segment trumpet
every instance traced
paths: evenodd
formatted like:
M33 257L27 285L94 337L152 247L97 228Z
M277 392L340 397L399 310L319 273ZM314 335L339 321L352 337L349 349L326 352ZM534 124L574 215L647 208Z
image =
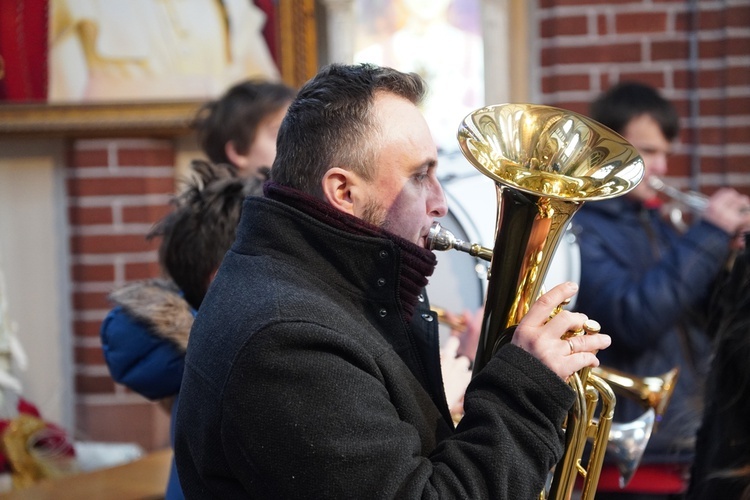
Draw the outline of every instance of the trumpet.
M458 331L464 331L468 326L466 322L463 317L459 316L451 317L446 309L440 307L432 306L431 309L437 316L439 323L444 324L448 326L453 330Z
M668 405L675 387L679 373L679 368L675 367L663 374L655 376L636 377L612 368L600 366L592 369L594 373L606 380L617 394L623 395L639 403L644 410L653 409L655 413L655 426L661 421Z
M647 179L648 186L675 201L678 205L669 207L665 214L674 228L683 233L688 229L688 223L685 222L683 211L679 206L683 206L696 216L700 216L705 211L708 204L708 197L701 193L694 191L682 191L666 183L660 177L652 176Z
M638 418L630 422L612 424L607 445L607 453L614 458L619 474L619 485L621 489L625 488L637 470L651 435L655 428L655 412L653 408L649 408Z
M705 210L708 204L708 197L700 192L692 191L682 191L664 182L661 178L654 176L650 176L647 180L649 187L680 203L697 215L702 214Z
M683 212L680 207L684 207L695 216L699 217L705 212L709 202L709 197L702 193L690 190L683 191L665 182L660 178L655 176L650 176L647 180L649 187L661 193L678 204L669 208L666 214L674 227L681 232L685 232L689 225L684 221ZM750 207L744 207L739 210L744 214L750 212Z
M611 429L606 451L613 457L619 472L619 484L622 489L629 483L637 469L651 435L657 428L666 410L674 390L679 373L679 368L675 367L663 374L654 376L637 377L609 367L599 366L591 370L608 383L616 395L635 400L645 411L640 417L633 421L625 423L613 423Z

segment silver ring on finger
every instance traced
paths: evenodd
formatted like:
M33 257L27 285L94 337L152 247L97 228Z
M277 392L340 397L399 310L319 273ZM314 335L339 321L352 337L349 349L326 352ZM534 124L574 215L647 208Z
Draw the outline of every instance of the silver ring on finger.
M568 344L570 348L570 353L571 355L575 353L574 343L573 345L572 339L567 339Z

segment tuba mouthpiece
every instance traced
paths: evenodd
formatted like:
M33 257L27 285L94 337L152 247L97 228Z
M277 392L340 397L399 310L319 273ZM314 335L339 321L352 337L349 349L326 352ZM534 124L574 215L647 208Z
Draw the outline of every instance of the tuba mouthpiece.
M456 239L452 232L442 227L439 222L434 221L430 229L426 240L427 248L431 250L443 251L453 249Z
M481 258L487 261L491 261L492 257L492 250L482 246L464 241L456 237L450 230L443 228L439 222L434 221L430 229L426 241L426 245L429 250L438 251L443 251L452 249L467 253L473 256Z

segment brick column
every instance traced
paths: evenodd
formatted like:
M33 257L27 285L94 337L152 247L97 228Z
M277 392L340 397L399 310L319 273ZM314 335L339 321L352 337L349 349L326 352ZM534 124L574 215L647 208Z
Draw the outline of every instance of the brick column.
M147 242L145 237L152 225L169 210L169 201L175 189L174 172L174 144L168 140L136 139L92 139L71 142L67 174L68 207L71 239L70 243L76 390L77 438L100 441L137 442L148 450L168 446L169 416L161 407L113 382L103 359L99 334L100 324L111 306L107 299L108 292L126 282L159 276L157 257L158 241Z

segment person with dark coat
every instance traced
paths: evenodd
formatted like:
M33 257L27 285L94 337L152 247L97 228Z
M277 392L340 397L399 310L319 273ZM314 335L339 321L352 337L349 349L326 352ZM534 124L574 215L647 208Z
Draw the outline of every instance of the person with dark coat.
M560 339L565 332L581 328L586 316L566 310L549 320L550 313L578 288L570 282L556 286L534 304L517 328L514 337L474 379L466 392L463 420L455 428L445 399L440 369L437 319L423 290L437 262L434 254L425 248L425 238L434 218L446 214L445 198L437 178L437 149L417 105L426 91L420 77L370 65L330 65L302 87L281 125L271 182L265 185L265 197L246 199L235 243L227 254L204 301L191 333L176 420L175 457L186 498L472 498L538 498L550 471L563 453L562 425L575 396L564 380L580 368L599 364L593 352L609 345L608 335L575 337L571 343Z
M744 251L736 256L728 273L720 282L712 298L709 325L716 333L704 397L705 409L701 426L698 431L694 463L691 470L690 483L686 498L690 500L711 500L718 498L750 500L750 395L750 305L750 235L746 234Z
M654 200L657 194L648 179L667 174L667 157L678 131L678 117L675 108L652 88L642 84L625 82L612 88L593 103L591 117L621 134L637 148L644 160L645 168L644 180L632 191L623 197L584 205L573 219L581 252L581 276L576 308L601 322L602 330L612 335L613 346L600 354L601 364L641 377L662 375L676 366L679 370L677 383L666 411L649 441L639 469L623 492L615 485L611 493L603 491L614 466L603 471L597 498L667 498L684 493L690 464L693 458L695 435L701 418L704 381L707 373L711 350L711 332L706 329L707 309L713 286L729 257L734 236L750 222L740 209L750 203L746 197L729 188L720 189L710 198L706 209L697 221L681 234L663 216ZM629 422L639 417L644 411L638 402L619 396L614 421Z

